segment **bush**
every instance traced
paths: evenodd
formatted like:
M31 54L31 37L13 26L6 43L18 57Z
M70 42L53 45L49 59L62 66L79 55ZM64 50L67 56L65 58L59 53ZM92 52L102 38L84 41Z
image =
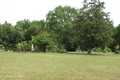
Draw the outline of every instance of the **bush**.
M118 49L117 51L116 49L115 54L120 54L120 51Z
M96 47L92 49L92 51L97 52L102 52L102 50L103 49L99 48Z
M68 52L64 49L60 49L56 46L53 46L49 51L49 52L53 52L62 53L66 53Z
M107 53L109 51L103 50L103 53Z
M64 49L62 49L58 52L62 53L66 53L68 52Z
M36 49L35 48L34 52L40 52L40 50Z
M52 52L59 52L59 49L54 47L48 51Z
M108 52L112 52L113 51L109 48L106 48L102 51L104 51L104 50Z
M21 43L17 43L19 44L16 44L17 48L21 50Z
M59 52L60 51L58 47L56 45L54 46L51 48L50 48L49 52Z

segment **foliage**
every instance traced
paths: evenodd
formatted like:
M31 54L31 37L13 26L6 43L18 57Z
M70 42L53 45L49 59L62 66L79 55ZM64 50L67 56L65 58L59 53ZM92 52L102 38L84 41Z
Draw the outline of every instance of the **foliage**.
M106 47L104 50L108 52L111 52L112 50L110 48Z
M43 50L45 52L47 46L49 48L54 46L54 44L53 39L50 37L49 32L48 34L46 30L45 32L41 32L40 34L36 36L32 36L32 40L31 43L34 44L34 45L39 47L42 46L44 47Z
M49 34L50 33L45 32L41 32L40 34L36 36L32 36L32 40L33 44L38 45L36 46L47 45L45 46L49 45L49 47L53 45L54 43L52 39Z
M40 50L36 49L35 48L34 52L40 52Z
M66 53L68 52L64 49L60 49L59 52L62 53Z
M59 52L59 48L57 46L53 46L50 50L50 52Z
M0 44L3 44L6 48L9 47L14 47L15 45L14 41L15 43L14 36L16 35L14 31L14 27L9 23L6 21L5 22L5 23L1 25L0 26L0 31L1 29L0 34Z
M118 45L118 41L117 41L119 37L117 37L117 30L118 32L117 27L112 27L112 31L111 36L113 38L113 42L109 45L108 46L114 53L116 50L116 46Z
M21 43L19 43L15 45L18 47L16 48L21 49L22 47Z
M102 52L102 50L103 49L99 48L96 47L92 49L92 51L97 52Z
M116 30L116 36L115 37L118 44L120 45L120 23L116 28L117 32Z
M23 35L22 42L23 40L28 42L28 41L32 39L31 36L35 36L38 35L41 31L45 31L43 30L45 26L45 21L44 20L38 21L34 21L30 22L27 18L27 21L25 18L24 20L18 21L16 25L15 26L16 28L20 30L20 31Z
M115 46L117 51L118 49L119 51L120 46L118 45Z
M22 43L21 41L21 48L26 48L27 46L27 41L23 41Z
M104 47L108 45L112 42L111 33L111 29L113 25L112 21L109 18L109 13L104 12L103 9L105 9L104 4L106 3L102 2L98 1L100 0L91 0L91 2L86 2L88 1L84 0L83 4L83 8L80 9L79 14L76 21L76 29L79 33L78 34L80 45L82 47L87 47L89 49L88 54L91 54L91 49L95 47Z
M120 51L118 49L117 51L116 49L115 54L120 54Z
M23 35L23 37L22 42L23 40L26 41L30 40L31 37L29 33L28 34L28 30L30 27L30 22L27 18L27 21L25 18L24 20L16 22L16 23L15 27L18 28Z
M26 42L28 41L23 41L20 43L16 44L16 47L19 49L25 48L26 49L30 49L30 47L31 45Z
M50 52L63 53L67 53L67 50L63 49L64 48L60 49L56 46L55 46L51 48L50 51Z
M2 44L0 44L0 47L5 46Z
M119 25L116 27L113 26L113 22L111 21L109 17L109 13L104 12L103 10L105 9L104 4L104 2L100 2L99 0L91 0L91 2L89 2L86 0L84 0L83 4L83 8L81 8L78 12L78 9L68 6L57 6L54 10L50 11L49 12L46 16L46 21L42 20L36 21L38 20L29 21L31 20L26 19L18 21L17 21L15 26L13 26L9 23L6 20L4 24L0 24L0 44L4 45L6 50L10 50L16 46L16 44L18 48L23 48L30 49L31 44L35 43L35 46L42 46L46 47L52 51L53 52L60 52L60 50L63 51L63 49L64 49L68 51L75 51L77 47L79 47L80 45L82 51L90 49L89 50L89 54L90 52L90 50L95 47L100 47L103 49L107 46L111 49L107 49L107 51L111 51L119 50L118 45L120 45L120 25ZM54 47L56 44L57 48ZM33 41L32 39L33 37Z
M75 41L73 39L74 34L75 36L75 32L73 27L74 25L74 21L76 17L78 14L78 13L77 9L73 8L69 6L63 6L65 7L60 6L56 7L53 11L49 11L49 12L46 16L47 26L49 33L50 31L51 36L54 40L55 44L57 44L58 48L61 48L61 45L65 45L65 49L69 50L76 47L73 46L75 45Z
M103 50L103 53L107 53L107 50Z

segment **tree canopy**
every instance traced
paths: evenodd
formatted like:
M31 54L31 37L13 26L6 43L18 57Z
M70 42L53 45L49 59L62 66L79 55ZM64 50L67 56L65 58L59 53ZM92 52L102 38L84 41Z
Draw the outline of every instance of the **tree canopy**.
M32 43L35 45L39 46L43 46L44 47L44 51L42 52L45 52L46 46L49 45L51 46L54 45L53 39L50 37L49 33L47 33L46 31L44 32L39 33L37 36L32 36Z
M95 47L104 47L111 43L112 42L111 33L112 21L110 21L108 13L104 12L103 9L105 9L104 4L104 2L100 2L99 0L98 1L96 0L92 0L89 2L88 2L85 0L84 0L83 4L83 8L81 8L78 16L76 22L76 27L78 27L77 31L80 32L78 35L80 43L80 46L83 47L87 47L89 49L88 54L91 54L91 49Z
M6 20L4 24L0 24L0 45L5 46L7 50L8 49L14 48L18 44L24 45L25 44L29 45L34 44L37 48L41 46L43 46L44 50L42 51L45 51L46 47L49 47L49 49L51 49L50 47L53 47L52 50L55 46L57 49L65 49L69 51L74 51L78 48L82 50L89 50L87 54L91 54L91 50L102 48L103 51L104 49L104 48L108 47L112 49L112 51L115 51L116 49L115 47L120 45L120 25L119 25L116 27L113 26L113 21L109 18L110 14L111 13L107 12L104 11L105 7L105 3L104 2L100 2L100 0L93 0L87 1L89 0L84 0L83 3L83 7L79 9L69 6L58 6L51 11L48 12L46 16L46 20L35 20L31 21L27 19L17 21L15 26L13 26L9 23Z
M64 46L65 49L69 50L73 48L74 48L74 41L73 43L72 38L75 34L74 33L73 26L74 28L74 22L76 18L76 17L78 14L78 10L69 6L63 6L65 7L60 6L56 7L53 11L49 11L49 12L46 17L47 27L49 28L49 32L53 33L51 34L56 34L51 36L55 38L56 38L57 42L56 40L56 45L57 43L60 48L62 47L60 46ZM59 45L60 44L62 45Z

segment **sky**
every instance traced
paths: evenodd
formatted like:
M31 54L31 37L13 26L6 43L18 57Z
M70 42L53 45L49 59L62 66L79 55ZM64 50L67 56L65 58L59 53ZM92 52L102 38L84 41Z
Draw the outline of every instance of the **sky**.
M45 21L46 17L46 13L47 15L49 11L53 11L55 7L60 6L58 5L66 6L64 5L74 7L78 9L82 8L83 5L82 4L83 0L0 0L0 23L3 24L6 20L8 23L12 23L10 24L15 25L17 21L21 20L28 19L31 21L36 20L40 20L44 19ZM119 18L120 13L119 8L120 10L120 4L119 6L120 0L101 0L99 1L104 1L106 3L105 6L106 7L105 12L110 12L110 19L113 20L115 28L117 26L118 26L119 23L120 25L120 16Z

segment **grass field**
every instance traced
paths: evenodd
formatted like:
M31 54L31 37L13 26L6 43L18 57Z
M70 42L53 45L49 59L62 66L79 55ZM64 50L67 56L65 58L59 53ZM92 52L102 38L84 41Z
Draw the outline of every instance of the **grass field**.
M0 52L0 80L120 80L120 55L112 53L92 53L95 55L87 55L83 53L77 53L73 52L65 53L59 54L61 53L34 53L28 52L24 53L14 52Z

